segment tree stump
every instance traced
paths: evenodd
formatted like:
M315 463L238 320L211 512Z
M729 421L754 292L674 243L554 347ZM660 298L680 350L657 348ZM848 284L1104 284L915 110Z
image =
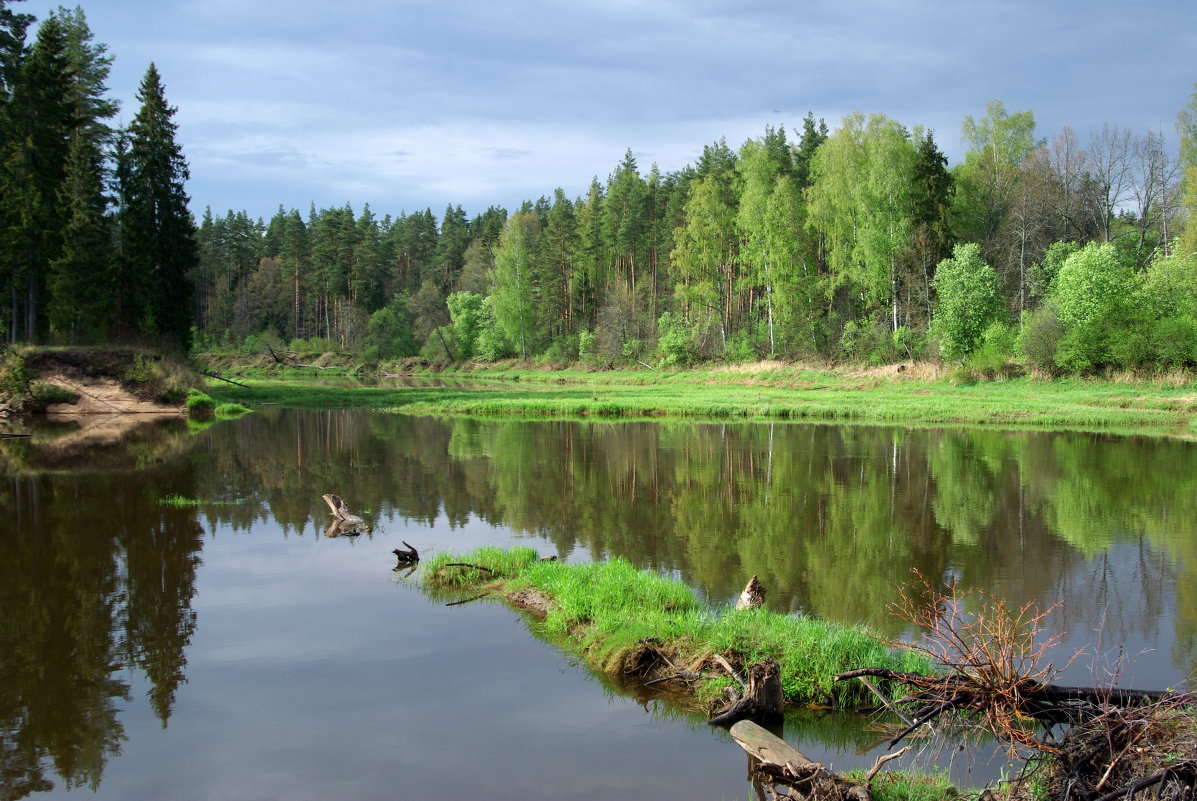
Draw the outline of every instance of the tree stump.
M779 666L774 659L768 658L762 662L749 666L747 684L742 695L727 707L716 712L707 722L711 725L728 725L743 720L750 720L760 723L780 721L784 716L784 697L781 683Z

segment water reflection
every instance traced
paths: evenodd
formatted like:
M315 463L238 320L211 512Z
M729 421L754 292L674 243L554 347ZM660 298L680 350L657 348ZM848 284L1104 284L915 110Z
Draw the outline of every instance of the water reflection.
M870 625L895 638L911 633L886 611L901 587L913 587L912 568L931 578L948 577L1015 601L1061 602L1051 622L1075 644L1094 642L1138 654L1133 684L1166 687L1188 675L1197 656L1197 486L1197 448L1186 442L1073 434L761 424L515 422L418 418L367 412L267 410L193 435L180 423L149 428L95 450L40 438L0 444L0 500L7 511L0 549L0 800L48 789L52 772L67 786L97 787L106 759L119 753L124 735L118 712L131 698L130 668L145 678L151 709L165 727L185 672L196 619L192 606L205 531L247 532L265 523L285 536L322 535L329 518L319 496L336 491L374 522L458 529L479 522L548 541L562 557L622 555L640 566L677 574L717 604L735 596L749 574L759 574L774 608ZM178 509L158 503L169 494L228 503Z
M98 787L106 759L119 752L124 733L117 711L130 697L130 683L121 670L134 669L148 679L150 705L165 728L178 686L184 681L185 650L196 624L190 606L203 535L193 512L161 506L157 501L166 476L138 475L139 493L122 493L123 474L110 474L85 480L69 474L9 475L0 485L0 503L7 512L0 572L0 798L13 799L54 787L45 774L51 769L67 787ZM171 491L178 491L178 482L170 480Z

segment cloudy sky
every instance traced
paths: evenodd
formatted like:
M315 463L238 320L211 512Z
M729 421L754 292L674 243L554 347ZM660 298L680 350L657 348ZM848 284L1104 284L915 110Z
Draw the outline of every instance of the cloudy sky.
M1164 133L1175 147L1174 120L1197 83L1197 0L591 0L455 0L82 0L92 31L116 58L109 83L127 121L135 111L135 88L151 60L161 71L170 103L178 107L179 137L193 171L189 189L195 211L236 209L268 218L279 205L299 208L370 204L378 215L460 204L472 215L495 203L510 208L562 186L571 197L583 193L593 175L604 180L630 147L645 171L654 161L666 173L693 162L706 144L724 137L733 148L772 125L798 131L808 110L834 128L848 111L882 112L907 125L931 128L952 162L961 157L960 124L965 114L981 116L989 99L1002 99L1011 111L1033 109L1041 136L1049 137L1069 124L1083 141L1105 122ZM27 0L12 6L42 18L61 3Z

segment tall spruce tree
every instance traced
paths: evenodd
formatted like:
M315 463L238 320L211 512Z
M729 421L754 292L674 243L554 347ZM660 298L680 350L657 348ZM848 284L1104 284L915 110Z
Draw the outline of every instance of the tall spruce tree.
M120 232L126 277L120 307L122 327L186 350L191 346L192 300L191 272L197 267L196 227L187 206L188 198L183 184L189 177L188 165L175 138L177 125L173 120L176 109L167 104L159 72L151 62L138 91L139 110L128 130L128 146L118 170L121 197Z
M0 276L7 291L8 311L7 318L9 339L37 340L45 328L42 314L49 261L58 257L67 216L56 198L65 176L73 116L69 99L70 69L66 54L67 39L64 27L52 16L40 26L36 42L16 74L6 106L4 147L0 154L0 183L4 188L0 202Z

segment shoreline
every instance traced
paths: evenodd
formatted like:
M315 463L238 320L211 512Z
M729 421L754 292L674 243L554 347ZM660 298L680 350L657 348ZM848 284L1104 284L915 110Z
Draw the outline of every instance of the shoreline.
M475 369L414 372L386 380L348 366L320 369L223 364L224 371L246 386L208 381L209 391L219 398L249 405L267 403L293 407L366 407L403 413L539 419L658 419L833 422L886 425L971 426L1013 430L1065 430L1197 439L1197 384L1188 376L1172 375L1154 379L1053 379L1028 376L981 381L958 381L928 365L888 371L764 364L664 372L656 370L587 372L579 370L546 370L511 364Z

